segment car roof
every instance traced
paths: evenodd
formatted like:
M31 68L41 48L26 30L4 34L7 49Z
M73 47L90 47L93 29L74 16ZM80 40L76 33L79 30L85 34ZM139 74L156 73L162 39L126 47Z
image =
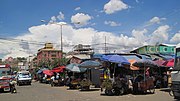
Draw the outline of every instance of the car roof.
M17 73L31 73L28 71L20 71Z

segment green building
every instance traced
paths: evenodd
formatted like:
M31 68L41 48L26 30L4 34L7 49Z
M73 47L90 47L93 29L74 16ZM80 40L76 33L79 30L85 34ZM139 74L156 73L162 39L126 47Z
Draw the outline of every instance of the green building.
M171 45L161 44L159 45L153 45L155 46L151 45L148 45L140 47L132 51L131 52L131 53L146 54L158 54L171 55L175 54L175 45Z

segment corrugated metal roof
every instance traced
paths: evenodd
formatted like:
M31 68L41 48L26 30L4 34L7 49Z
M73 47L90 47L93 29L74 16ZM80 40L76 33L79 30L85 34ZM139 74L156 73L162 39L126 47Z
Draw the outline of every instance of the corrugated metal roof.
M91 58L90 55L82 54L76 54L78 55L74 55L72 56L80 59L90 59Z

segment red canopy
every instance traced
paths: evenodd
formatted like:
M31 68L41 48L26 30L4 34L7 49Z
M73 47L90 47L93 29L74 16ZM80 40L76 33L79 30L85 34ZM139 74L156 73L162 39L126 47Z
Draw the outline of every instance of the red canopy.
M50 70L43 70L43 73L47 75L52 76L54 73Z
M58 66L60 67L52 68L54 69L50 71L55 72L57 73L60 72L63 72L65 68L65 66Z
M167 61L163 60L155 60L154 63L155 63L159 66L162 67L166 67L162 64Z
M174 65L174 59L170 59L170 60L164 62L163 65L169 67L173 67Z

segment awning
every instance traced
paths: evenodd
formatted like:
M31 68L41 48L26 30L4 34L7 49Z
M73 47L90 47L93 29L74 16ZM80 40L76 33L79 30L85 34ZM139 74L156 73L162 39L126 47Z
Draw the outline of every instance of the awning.
M50 71L58 73L60 72L63 72L65 68L65 66L60 66L55 68L54 68Z
M43 73L47 75L52 76L54 73L50 70L43 70Z
M169 67L173 67L174 65L174 59L170 59L170 60L165 61L162 65Z

